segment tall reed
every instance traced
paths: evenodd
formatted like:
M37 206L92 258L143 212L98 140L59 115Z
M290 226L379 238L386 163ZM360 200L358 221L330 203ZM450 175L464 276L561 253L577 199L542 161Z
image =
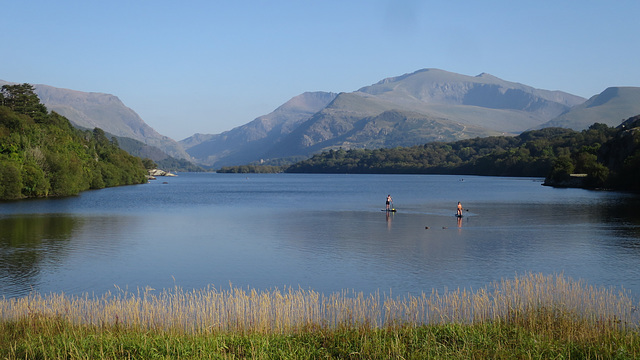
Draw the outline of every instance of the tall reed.
M215 332L274 334L294 333L314 329L338 328L344 326L373 329L430 324L457 324L508 323L550 333L559 332L567 336L589 336L579 329L588 328L595 332L637 329L639 322L638 313L631 297L627 291L588 286L583 280L576 281L561 275L528 274L490 284L476 291L466 289L431 293L418 296L406 295L395 298L377 293L368 295L346 291L326 295L310 290L288 288L260 291L233 287L223 290L211 286L204 289L187 291L178 287L168 290L140 289L133 293L119 288L101 296L53 294L43 295L36 293L20 298L0 298L0 321L17 320L32 317L62 319L73 324L112 328L117 327L189 334L205 334Z

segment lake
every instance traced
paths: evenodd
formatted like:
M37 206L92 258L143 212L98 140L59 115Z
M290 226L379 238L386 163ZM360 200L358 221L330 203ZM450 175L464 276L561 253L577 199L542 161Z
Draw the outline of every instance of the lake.
M17 297L31 293L101 294L116 289L170 288L201 289L211 285L219 289L237 287L263 290L288 287L310 289L327 294L343 290L398 295L462 288L477 289L496 281L529 273L560 274L598 286L625 288L636 297L640 292L640 199L634 194L576 189L556 189L540 185L543 179L429 175L236 174L184 173L176 177L162 177L147 184L89 191L74 197L0 203L0 296ZM387 194L393 197L396 213L383 211ZM454 216L457 202L462 201L464 217L459 219Z

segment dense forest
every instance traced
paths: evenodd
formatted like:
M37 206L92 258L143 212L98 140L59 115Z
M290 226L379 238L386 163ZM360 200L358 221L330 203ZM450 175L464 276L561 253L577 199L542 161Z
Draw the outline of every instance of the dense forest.
M546 184L556 186L573 186L591 188L610 188L640 190L640 135L638 128L640 124L640 115L628 120L616 128L597 123L582 131L560 128L549 128L524 132L517 136L503 136L469 139L449 143L435 142L417 146L370 150L369 149L335 150L326 151L281 170L292 173L382 173L405 174L451 174L546 177Z
M146 182L146 170L141 159L130 155L118 146L117 140L108 138L100 128L84 131L74 128L66 118L54 112L49 113L35 93L33 85L27 84L3 86L0 92L0 200L74 195L85 190L124 185L137 184Z

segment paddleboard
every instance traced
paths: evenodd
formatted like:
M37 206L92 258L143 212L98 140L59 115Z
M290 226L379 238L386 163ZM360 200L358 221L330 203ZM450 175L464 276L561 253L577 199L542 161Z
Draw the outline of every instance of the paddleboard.
M395 212L396 212L396 209L387 209L389 210L385 209L380 210L382 211Z

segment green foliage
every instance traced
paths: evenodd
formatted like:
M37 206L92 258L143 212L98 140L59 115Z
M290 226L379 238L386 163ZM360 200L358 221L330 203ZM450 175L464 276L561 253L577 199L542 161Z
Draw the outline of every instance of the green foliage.
M0 95L0 151L0 200L9 200L33 197L62 196L73 195L85 190L102 188L106 186L116 186L142 183L146 181L146 171L140 159L131 156L106 137L102 129L96 129L92 132L75 129L66 118L54 112L48 113L35 94L31 85L3 86Z
M21 198L21 190L23 186L20 171L17 164L15 162L7 160L0 160L0 198L12 200Z
M148 158L143 158L142 161L146 169L153 169L158 168L158 165L152 160Z
M62 318L49 319L34 316L16 321L5 321L0 324L0 357L8 359L267 359L500 359L636 359L640 354L640 334L631 330L592 336L559 337L513 324L487 323L464 325L452 324L412 326L378 329L346 327L336 329L312 328L290 334L249 334L215 333L200 335L172 334L152 330L132 329L109 326L101 328L70 324ZM554 324L549 320L548 328L555 329Z
M562 155L557 158L552 167L551 171L547 177L547 179L551 180L556 183L559 183L570 179L570 175L574 173L575 167L570 157L565 155Z
M544 176L549 172L556 157L567 146L572 134L577 132L567 129L554 128L527 132L515 137L506 136L478 138L447 143L434 142L412 147L370 150L366 149L340 150L330 150L289 167L286 172L374 173L405 173L428 174L432 173L449 174L470 174L504 176Z
M630 156L625 159L624 164L620 172L620 178L619 182L626 188L637 190L640 190L640 149L636 149L634 153Z
M406 148L329 150L288 167L285 172L338 173L403 173L426 174L467 174L501 176L521 176L546 177L548 184L568 183L574 173L587 174L570 185L591 188L615 188L640 190L640 136L636 130L640 124L640 116L628 120L623 127L612 128L598 122L582 132L561 128L548 128L525 132L515 137L503 136L470 139L447 143L435 142Z
M47 110L45 106L40 103L39 99L35 93L32 85L25 83L20 85L3 85L0 91L0 106L5 106L16 113L26 115L37 121L47 116Z
M625 291L597 287L561 276L530 274L471 291L464 289L419 296L348 295L349 291L326 295L306 290L266 291L231 289L225 292L214 289L184 291L178 288L156 294L153 288L143 293L99 296L34 293L22 298L0 300L3 316L0 320L0 358L5 359L638 359L640 355L640 335L635 300ZM9 219L16 231L33 233L24 237L39 238L38 229L52 224L61 235L71 232L70 216L46 225L44 218Z
M25 164L23 168L23 177L24 183L22 188L22 192L25 197L42 197L46 196L49 192L51 185L47 180L45 173L41 168L34 164Z

